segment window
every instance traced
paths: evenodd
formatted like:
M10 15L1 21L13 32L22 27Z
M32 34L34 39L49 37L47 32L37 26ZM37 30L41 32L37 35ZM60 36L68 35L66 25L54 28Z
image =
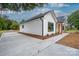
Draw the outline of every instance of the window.
M62 30L64 30L64 26L62 26Z
M24 25L22 25L22 28L24 28Z
M54 31L54 24L50 22L48 22L48 32Z

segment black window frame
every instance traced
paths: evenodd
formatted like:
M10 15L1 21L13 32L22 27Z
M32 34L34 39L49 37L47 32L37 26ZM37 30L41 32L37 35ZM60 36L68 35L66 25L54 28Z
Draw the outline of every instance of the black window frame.
M48 32L53 32L54 30L54 23L50 22L48 22Z
M24 28L24 25L22 25L22 28Z

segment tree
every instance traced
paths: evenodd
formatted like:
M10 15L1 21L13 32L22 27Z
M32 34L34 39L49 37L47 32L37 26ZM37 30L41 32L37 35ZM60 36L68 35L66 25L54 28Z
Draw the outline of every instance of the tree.
M21 22L20 20L20 24L26 21L24 20L23 18Z
M12 20L2 17L0 17L0 30L15 30L19 29L19 26L18 22Z
M10 27L12 30L18 30L19 29L19 25L16 21L12 21L12 23Z
M5 20L4 19L0 17L0 28L1 30L4 29L5 24Z
M16 11L26 10L30 10L36 7L42 7L44 5L41 3L0 3L1 10L7 10L5 9Z
M68 17L68 23L71 25L69 26L73 26L79 30L79 10L78 10L74 12Z

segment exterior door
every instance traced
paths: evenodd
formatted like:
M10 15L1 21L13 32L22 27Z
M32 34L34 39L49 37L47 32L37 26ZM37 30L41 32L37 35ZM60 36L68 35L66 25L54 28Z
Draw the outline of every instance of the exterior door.
M62 33L62 23L58 23L57 27L58 33Z

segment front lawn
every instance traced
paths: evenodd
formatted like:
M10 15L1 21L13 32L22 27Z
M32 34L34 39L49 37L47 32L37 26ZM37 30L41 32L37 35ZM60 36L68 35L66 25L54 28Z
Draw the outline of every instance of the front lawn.
M1 31L0 34L0 38L2 34L2 33Z
M72 30L67 30L64 32L72 33L79 32L79 30L75 30L71 29Z
M0 32L0 38L1 36L2 32L1 34Z
M0 38L2 34L2 33L6 31L4 30L0 30Z

